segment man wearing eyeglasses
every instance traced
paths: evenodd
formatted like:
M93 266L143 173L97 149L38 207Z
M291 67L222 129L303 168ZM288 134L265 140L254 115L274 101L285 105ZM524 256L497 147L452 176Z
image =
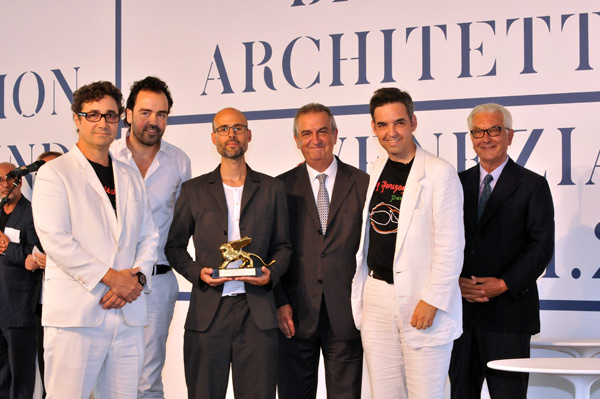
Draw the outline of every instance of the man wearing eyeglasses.
M39 298L39 282L41 278L41 271L30 272L25 266L26 257L31 254L34 246L39 245L34 226L30 202L21 193L21 180L17 181L15 174L10 176L9 172L15 170L16 166L3 161L0 165L0 199L5 199L0 210L0 379L0 397L9 399L20 398L31 398L35 387L36 323L35 309Z
M152 292L146 296L149 323L144 329L146 344L146 352L139 389L138 398L165 398L161 374L165 363L167 337L179 291L177 280L164 252L175 203L180 191L182 183L191 178L191 166L189 157L180 149L162 139L167 125L167 121L173 102L172 96L166 83L155 77L150 76L133 83L126 105L126 123L130 128L125 137L115 141L111 146L111 151L115 158L139 170L145 182L154 219L160 233L160 244L158 250L158 261L152 272Z
M482 382L486 378L490 396L495 399L525 399L527 394L528 374L498 371L487 368L486 363L492 360L510 358L526 358L530 356L530 337L540 331L539 300L536 282L552 258L554 246L554 214L552 197L547 181L541 176L515 163L506 153L514 135L511 113L499 104L484 104L474 108L467 119L473 147L479 159L479 164L461 173L460 178L464 192L464 219L466 243L464 254L464 263L459 281L463 302L463 335L455 341L451 359L450 374L452 398L459 399L481 398Z
M234 108L225 108L217 113L213 119L211 139L221 157L221 163L215 170L184 183L175 207L175 212L165 251L170 264L193 285L184 336L184 364L189 398L222 399L226 394L230 366L232 370L233 388L236 397L274 399L275 395L277 368L277 321L273 289L287 269L291 251L289 242L287 206L283 182L252 170L245 161L245 154L252 137L246 116ZM253 241L242 250L258 255L267 264L274 262L270 267L262 267L262 275L253 277L214 278L211 273L224 262L219 249L222 244L247 236ZM194 236L195 260L190 256L187 249L190 236ZM255 264L261 265L260 260L252 256Z
M45 358L45 384L48 398L87 398L93 390L96 398L136 398L144 354L144 326L148 323L145 296L151 289L151 273L157 260L158 232L153 220L144 183L138 171L114 159L108 151L117 134L120 117L123 111L121 91L109 82L96 82L82 87L73 94L73 117L78 133L78 142L68 153L46 164L38 173L33 194L33 211L36 231L47 255L46 264L43 314Z

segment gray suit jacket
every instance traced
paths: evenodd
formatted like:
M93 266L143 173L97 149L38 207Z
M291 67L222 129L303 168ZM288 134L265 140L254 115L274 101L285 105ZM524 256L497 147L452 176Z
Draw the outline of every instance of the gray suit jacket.
M221 178L219 165L214 171L185 182L175 206L174 216L165 250L169 263L193 285L185 329L203 332L208 328L216 313L224 286L210 287L200 279L200 272L203 267L217 268L223 262L219 247L228 240L228 215L227 204ZM281 182L271 177L254 171L249 167L243 190L239 224L241 236L251 236L252 242L243 250L259 255L267 264L272 260L277 261L270 268L272 282L266 286L244 285L251 314L258 327L263 330L277 328L276 308L272 290L287 269L291 252L288 230L288 216L284 190ZM195 260L190 256L187 250L189 239L192 235L195 249Z
M359 333L354 324L350 304L351 284L356 268L356 254L359 245L363 210L369 179L367 174L338 160L338 169L330 204L326 236L322 235L315 201L305 163L279 176L284 183L287 197L290 222L290 232L293 254L288 271L282 279L281 286L277 296L277 307L290 304L292 308L297 337L307 339L315 333L318 323L321 299L324 296L331 327L337 336L342 339L359 338Z

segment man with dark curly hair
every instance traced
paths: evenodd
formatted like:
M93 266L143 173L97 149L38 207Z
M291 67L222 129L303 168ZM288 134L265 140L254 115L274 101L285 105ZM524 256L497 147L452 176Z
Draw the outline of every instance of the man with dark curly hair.
M72 107L73 117L79 136L76 145L66 154L46 165L38 172L33 197L33 211L36 231L47 255L46 264L43 314L45 358L45 382L48 398L88 398L93 390L96 398L136 398L144 354L144 327L147 323L146 293L150 292L152 268L157 262L158 233L149 206L144 182L137 170L111 157L109 147L116 137L123 108L121 91L109 82L100 81L83 86L75 92Z

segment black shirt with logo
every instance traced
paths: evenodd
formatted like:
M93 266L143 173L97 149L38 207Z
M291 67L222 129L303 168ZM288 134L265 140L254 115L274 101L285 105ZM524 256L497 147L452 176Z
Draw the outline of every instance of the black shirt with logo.
M407 179L414 160L414 158L407 164L388 160L376 184L370 204L370 220L369 243L367 262L369 268L388 283L393 284L393 265L400 207Z

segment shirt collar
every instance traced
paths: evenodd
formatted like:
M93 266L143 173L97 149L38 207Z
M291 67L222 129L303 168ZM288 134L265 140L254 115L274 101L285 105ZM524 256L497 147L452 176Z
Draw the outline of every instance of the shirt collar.
M321 174L325 174L328 176L328 180L335 178L335 177L337 173L338 165L337 159L334 155L333 160L327 169L323 172L319 172L314 169L307 164L306 162L306 166L309 178L309 181L312 182L317 179L317 176Z
M495 185L495 183L499 178L502 172L508 161L509 157L507 156L504 162L495 169L490 173L488 172L479 164L480 174L480 187L482 183L483 185L483 180L487 174L491 174L493 178L492 183L493 181L493 185Z

